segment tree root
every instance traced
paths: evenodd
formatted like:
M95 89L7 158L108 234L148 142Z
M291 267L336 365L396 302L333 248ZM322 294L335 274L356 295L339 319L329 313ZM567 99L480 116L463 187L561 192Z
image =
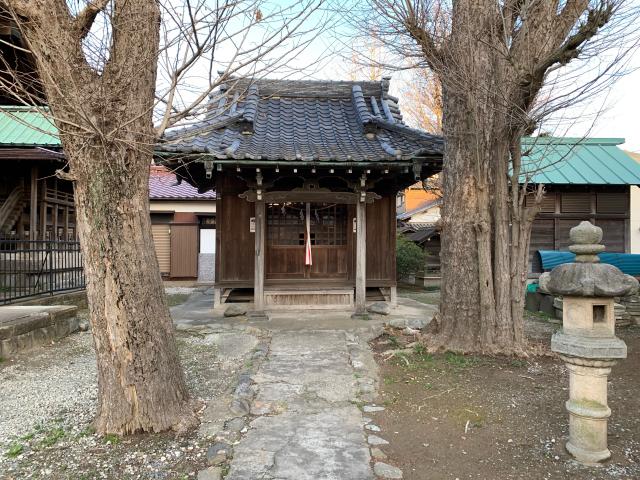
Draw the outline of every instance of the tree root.
M201 411L205 404L200 400L194 399L190 399L186 406L186 411L179 417L177 422L172 427L172 431L174 431L177 436L182 436L199 426L200 422L198 414Z
M430 332L420 335L419 341L429 353L437 353L452 352L465 355L484 355L502 357L512 357L526 359L531 357L548 356L553 355L550 351L548 347L543 344L526 342L523 344L512 344L496 343L486 344L479 342L471 342L449 337L441 333L431 334Z

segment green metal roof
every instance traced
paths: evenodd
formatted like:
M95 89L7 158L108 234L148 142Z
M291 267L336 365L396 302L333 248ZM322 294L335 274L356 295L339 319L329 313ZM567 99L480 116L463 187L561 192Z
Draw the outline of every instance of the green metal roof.
M522 139L523 169L522 181L528 176L531 183L558 184L625 185L640 185L640 164L617 146L625 142L623 138L581 138L559 137L526 137ZM8 106L0 106L0 147L61 147L56 127L43 110L30 107Z
M46 115L43 110L32 107L8 106L0 106L0 146L25 147L25 146L34 147L38 146L43 147L60 147L61 145L53 120Z
M623 138L526 137L522 139L523 165L523 181L528 172L529 181L533 183L554 184L626 185L640 185L640 164L617 146L625 142Z

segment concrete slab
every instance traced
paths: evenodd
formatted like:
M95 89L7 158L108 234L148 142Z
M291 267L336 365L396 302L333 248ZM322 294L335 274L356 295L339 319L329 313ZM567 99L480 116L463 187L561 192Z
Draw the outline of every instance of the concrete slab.
M0 306L0 356L7 358L17 353L63 337L78 330L78 321L76 317L77 307L65 305L57 306Z
M275 311L269 312L269 321L251 319L246 316L225 317L224 312L229 304L218 305L214 307L213 296L213 288L207 290L194 292L184 304L172 308L171 313L175 323L184 328L191 326L209 325L224 328L238 328L243 329L250 327L272 331L307 331L311 330L356 331L362 336L368 335L372 338L379 334L384 324L399 320L404 324L413 324L411 320L420 320L423 324L429 322L437 310L437 306L424 304L414 300L402 297L398 298L398 305L391 309L390 315L379 315L371 314L369 320L358 320L350 317L353 312L349 309L337 310L309 310ZM247 303L247 307L250 311L253 304Z

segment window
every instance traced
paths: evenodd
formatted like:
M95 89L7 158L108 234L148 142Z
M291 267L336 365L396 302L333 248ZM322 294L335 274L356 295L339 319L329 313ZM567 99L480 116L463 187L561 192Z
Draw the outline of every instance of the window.
M269 204L267 212L267 240L270 245L279 246L295 245L303 246L305 242L306 226L306 203L287 202L280 204ZM347 244L347 206L342 204L312 203L310 207L310 237L312 245L335 246Z

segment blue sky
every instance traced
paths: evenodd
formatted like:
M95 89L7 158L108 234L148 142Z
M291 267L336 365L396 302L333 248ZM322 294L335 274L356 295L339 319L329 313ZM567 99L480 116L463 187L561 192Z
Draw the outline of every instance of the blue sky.
M627 141L622 147L631 151L640 152L640 52L636 52L629 62L627 70L632 70L615 82L610 90L596 97L589 97L586 106L574 107L563 113L566 117L559 122L548 121L542 126L542 130L558 136L593 137L621 137ZM346 51L352 43L351 36L354 28L344 16L338 17L322 10L312 14L310 21L322 24L328 14L330 19L321 32L308 32L303 38L314 38L305 49L292 55L287 55L272 71L262 74L270 77L290 76L290 78L348 79L350 54ZM396 94L400 91L404 74L394 73L392 83L392 91ZM285 7L292 4L296 0L273 0L270 5ZM219 48L222 59L234 54L234 48ZM257 40L261 38L261 24L251 36ZM590 71L596 71L604 61L599 62L597 58ZM202 78L194 78L194 84L198 85L203 82ZM337 51L343 51L343 57L331 54ZM632 5L640 5L640 0L632 0ZM602 110L595 120L593 113ZM633 31L634 41L638 36ZM279 25L270 25L275 29Z
M631 61L631 66L637 69L618 80L613 86L605 101L605 110L595 122L589 133L590 137L624 137L626 141L622 148L635 152L640 152L640 52L636 52ZM591 121L576 124L569 129L568 134L572 136L582 136L589 129Z

